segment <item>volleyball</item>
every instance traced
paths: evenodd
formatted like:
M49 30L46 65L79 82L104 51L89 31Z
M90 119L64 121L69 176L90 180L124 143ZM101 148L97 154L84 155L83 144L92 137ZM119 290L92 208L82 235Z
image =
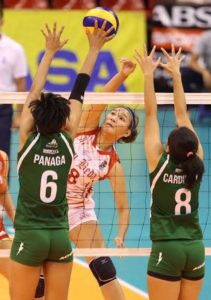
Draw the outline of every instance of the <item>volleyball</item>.
M95 22L96 19L98 22L98 26L101 28L104 21L105 20L107 21L105 30L107 31L112 25L114 28L109 34L108 36L110 36L117 33L119 26L119 21L117 15L110 9L103 7L95 7L97 8L90 9L87 13L83 20L83 25L84 27L89 29L91 33L92 31L93 33Z

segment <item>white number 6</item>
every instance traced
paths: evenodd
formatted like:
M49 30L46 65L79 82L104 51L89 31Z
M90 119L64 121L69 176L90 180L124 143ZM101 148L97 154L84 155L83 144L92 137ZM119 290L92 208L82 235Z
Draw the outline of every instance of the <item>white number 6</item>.
M57 184L53 181L48 181L49 179L52 180L57 180L58 178L58 176L56 172L54 171L45 171L42 175L41 179L40 192L40 198L42 201L46 203L50 203L54 201L56 197L57 191ZM50 189L50 192L48 196L47 195L47 189Z

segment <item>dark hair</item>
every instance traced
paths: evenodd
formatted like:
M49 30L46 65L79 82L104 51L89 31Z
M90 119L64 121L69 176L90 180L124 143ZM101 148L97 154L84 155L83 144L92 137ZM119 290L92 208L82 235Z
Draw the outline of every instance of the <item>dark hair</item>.
M193 131L186 127L179 127L171 132L168 138L168 142L170 158L177 164L181 166L184 175L186 175L185 182L185 187L190 190L196 183L201 181L204 171L204 165L202 161L196 153L197 153L199 142L197 137Z
M132 109L126 106L119 106L117 107L121 107L125 109L129 112L131 119L129 127L130 131L131 129L131 134L129 136L120 138L117 142L120 143L131 143L135 141L137 137L138 133L138 128L139 118L134 112Z
M51 93L41 93L41 97L40 100L35 100L30 103L29 107L31 110L32 115L34 119L35 125L40 133L43 135L52 134L58 133L65 124L68 117L70 113L69 100L64 98L59 95Z

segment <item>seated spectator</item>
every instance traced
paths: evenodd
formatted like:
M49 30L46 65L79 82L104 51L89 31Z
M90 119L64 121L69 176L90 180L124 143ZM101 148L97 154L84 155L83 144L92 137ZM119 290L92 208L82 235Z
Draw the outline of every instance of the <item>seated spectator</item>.
M200 36L197 42L193 48L192 51L190 60L189 67L182 70L182 78L185 92L211 92L211 30L208 30ZM198 120L201 121L208 118L210 121L211 115L211 105L200 105L199 111Z
M144 5L143 0L117 0L113 1L107 0L101 0L100 3L101 6L109 7L116 11L121 10L140 10L144 9Z
M9 8L21 9L26 8L41 9L45 9L49 7L49 1L47 0L5 0L4 3L4 7Z
M202 34L195 45L192 50L189 67L184 69L183 70L183 80L185 92L211 92L211 29Z
M61 0L51 0L51 6L54 8L72 9L89 9L93 8L97 6L95 0Z

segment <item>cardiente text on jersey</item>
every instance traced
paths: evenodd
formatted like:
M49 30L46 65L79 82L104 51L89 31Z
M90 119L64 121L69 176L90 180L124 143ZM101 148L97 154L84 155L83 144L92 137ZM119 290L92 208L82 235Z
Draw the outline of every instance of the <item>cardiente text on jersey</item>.
M163 182L175 184L184 184L185 182L185 177L187 176L183 175L179 175L164 173L163 178Z

